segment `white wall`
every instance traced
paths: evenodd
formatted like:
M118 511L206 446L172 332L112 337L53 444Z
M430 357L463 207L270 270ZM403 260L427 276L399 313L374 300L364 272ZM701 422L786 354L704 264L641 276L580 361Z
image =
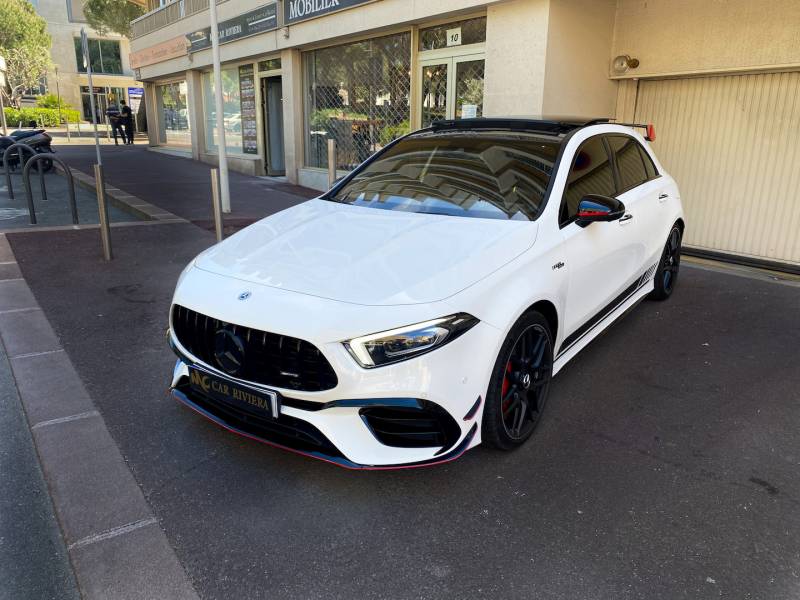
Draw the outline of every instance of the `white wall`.
M592 117L614 117L616 85L608 76L616 5L616 0L551 0L550 6L542 114L549 115Z
M628 54L642 61L639 67L626 73L625 77L636 77L766 68L782 66L800 66L800 2L796 0L618 0L612 56Z

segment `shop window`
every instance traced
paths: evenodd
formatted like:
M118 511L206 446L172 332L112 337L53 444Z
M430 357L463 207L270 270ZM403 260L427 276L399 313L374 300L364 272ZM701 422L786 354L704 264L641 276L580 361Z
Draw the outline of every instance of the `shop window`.
M229 153L242 153L242 116L239 71L238 67L223 68L221 73L226 151ZM205 124L206 147L209 151L218 152L218 141L215 96L215 89L213 73L207 71L203 76L203 89Z
M351 170L389 142L410 130L410 65L411 45L409 32L308 52L303 55L307 89L306 105L306 166L327 168L327 139L335 139L337 147L337 169Z
M123 73L119 41L113 40L106 40L88 39L89 57L91 66L93 73L104 74L112 74L121 75ZM83 55L81 42L80 38L74 38L74 43L78 72L85 73L86 69L83 63Z
M419 35L419 50L424 51L463 45L482 43L486 41L486 17L479 17L445 24L420 30Z
M259 61L258 68L259 72L263 72L279 70L281 69L281 58L275 58Z
M160 125L160 138L162 142L169 146L191 147L191 133L187 97L187 86L185 81L180 81L157 86L156 91L157 101L161 114Z

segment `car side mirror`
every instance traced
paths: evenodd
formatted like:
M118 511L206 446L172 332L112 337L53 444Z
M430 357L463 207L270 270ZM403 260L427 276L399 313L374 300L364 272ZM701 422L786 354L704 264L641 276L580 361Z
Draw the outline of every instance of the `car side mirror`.
M597 194L590 194L583 197L579 204L576 219L576 223L583 227L593 222L604 222L618 220L625 214L625 207L622 202L614 198Z

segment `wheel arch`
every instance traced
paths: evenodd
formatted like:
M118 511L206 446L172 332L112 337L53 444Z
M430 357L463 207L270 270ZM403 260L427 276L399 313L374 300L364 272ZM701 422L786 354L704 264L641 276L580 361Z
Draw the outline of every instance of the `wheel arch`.
M533 311L539 312L547 321L550 328L554 346L558 336L558 327L559 325L558 312L555 305L548 300L539 300L526 309L523 314L526 314Z

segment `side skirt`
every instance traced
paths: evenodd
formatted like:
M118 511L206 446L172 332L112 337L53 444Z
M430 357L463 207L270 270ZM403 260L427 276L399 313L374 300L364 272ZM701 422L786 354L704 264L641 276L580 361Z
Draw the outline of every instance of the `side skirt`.
M553 371L553 376L557 373L574 357L593 340L601 334L616 321L630 311L650 293L654 288L652 280L649 280L641 287L625 300L615 309L598 321L578 339L569 346L559 352L554 362Z

